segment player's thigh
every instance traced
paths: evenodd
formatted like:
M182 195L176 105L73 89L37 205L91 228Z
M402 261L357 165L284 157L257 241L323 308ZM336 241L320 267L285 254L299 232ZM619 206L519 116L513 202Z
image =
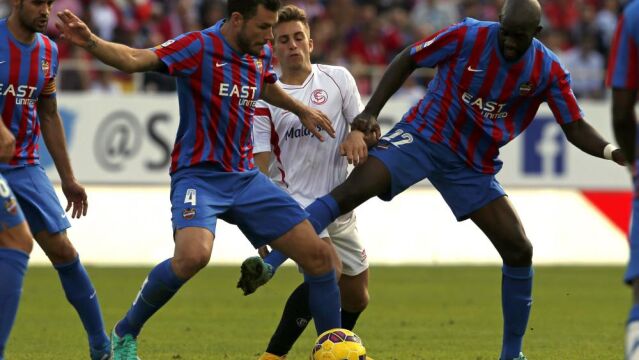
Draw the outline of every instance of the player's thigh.
M266 245L283 236L306 220L308 215L297 202L260 172L252 172L244 185L239 189L232 206L227 212L219 217L224 220L237 225L255 248ZM299 230L294 233L306 237L310 236L305 231ZM311 228L313 238L319 238ZM306 230L306 225L301 227Z
M215 236L208 228L200 227L185 227L175 231L174 238L175 244L174 257L180 259L191 259L191 261L208 263L211 255Z
M181 170L171 176L171 189L170 194L172 221L173 229L175 233L185 228L203 228L208 230L211 234L215 234L217 220L220 215L229 209L233 201L233 187L234 181L233 174L222 174L205 167L201 168L196 167Z
M0 248L6 248L15 249L30 253L32 249L32 236L27 224L23 213L7 181L0 175L0 199L2 202L0 209L0 223L1 227L0 234Z
M349 276L355 276L367 270L369 266L366 251L358 231L356 218L354 213L350 213L339 218L329 226L327 230L338 255L342 266L342 274Z
M458 221L462 221L469 218L473 215L477 215L478 211L497 199L506 196L505 192L493 174L486 174L477 171L468 166L464 160L443 144L431 144L430 150L436 169L430 174L429 179L433 186L438 190Z
M369 160L355 169L349 178L358 177L358 181L350 181L357 186L365 186L370 182L376 195L383 200L388 201L411 186L427 177L433 168L427 149L427 140L408 124L399 123L382 137L376 146L369 151ZM364 167L369 161L375 159L381 163L370 169Z
M51 233L47 230L43 230L34 234L34 236L38 244L49 258L54 265L57 265L72 262L78 255L78 254L68 237L66 231Z
M37 165L35 166L26 166L5 171L3 173L15 194L27 220L32 233L37 234L43 231L53 234L62 232L70 227L70 223L50 180L41 166Z
M632 213L629 236L630 246L630 257L624 277L624 281L629 284L632 283L635 289L635 300L639 303L639 198L635 197L632 204Z

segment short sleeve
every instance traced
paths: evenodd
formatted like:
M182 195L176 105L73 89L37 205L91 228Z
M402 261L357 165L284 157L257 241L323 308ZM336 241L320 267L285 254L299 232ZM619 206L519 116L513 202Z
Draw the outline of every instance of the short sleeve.
M575 96L571 88L571 79L570 74L555 60L551 66L551 84L547 94L546 100L555 117L556 121L560 124L567 124L582 119L584 116L583 112L579 106Z
M203 51L203 44L201 32L191 32L179 36L175 39L169 40L162 44L152 49L163 63L166 65L168 73L173 76L186 77L191 75L201 66Z
M439 64L448 60L456 53L459 41L463 41L463 35L467 26L463 22L451 26L444 29L423 40L419 41L411 46L410 50L410 54L418 67L434 68Z
M255 109L253 128L253 153L269 152L272 150L271 139L272 123L270 110L266 102L260 100Z

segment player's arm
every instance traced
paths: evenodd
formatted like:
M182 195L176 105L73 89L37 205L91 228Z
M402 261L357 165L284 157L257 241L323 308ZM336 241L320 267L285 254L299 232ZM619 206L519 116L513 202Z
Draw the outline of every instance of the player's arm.
M41 96L38 101L37 109L40 120L41 130L43 139L60 176L62 189L68 201L66 212L73 207L72 218L79 218L83 215L87 215L88 207L87 196L84 187L78 183L74 175L67 149L66 143L66 139L62 122L57 107L57 101L55 96Z
M612 119L615 138L627 160L632 161L636 157L635 153L636 125L636 116L634 108L638 93L637 90L623 89L614 88L612 94Z
M268 170L271 158L271 152L260 152L254 154L254 160L259 169L263 174L268 175Z
M353 120L351 126L351 130L358 130L367 133L374 131L379 132L379 127L377 124L377 118L381 110L392 95L399 89L409 76L413 73L417 66L411 54L411 47L407 47L399 54L395 57L384 73L381 80L361 114L357 115Z
M589 124L584 119L561 125L562 129L568 140L571 143L581 150L591 155L612 160L621 165L626 165L626 158L620 149L614 149L610 143L604 140L602 136Z
M124 45L106 41L91 32L87 25L68 9L58 13L58 18L61 20L55 24L61 34L61 38L66 40L77 46L82 47L104 63L124 72L131 73L149 71L153 71L162 69L163 65L157 55L151 49L136 49Z
M0 163L5 163L10 161L14 155L16 139L12 132L6 127L1 117L0 118Z
M335 138L335 131L332 126L332 122L321 111L307 106L289 96L278 84L264 83L264 87L262 93L261 98L271 105L287 110L297 115L303 125L316 137L321 141L325 140L318 129L318 127L324 130L332 137Z

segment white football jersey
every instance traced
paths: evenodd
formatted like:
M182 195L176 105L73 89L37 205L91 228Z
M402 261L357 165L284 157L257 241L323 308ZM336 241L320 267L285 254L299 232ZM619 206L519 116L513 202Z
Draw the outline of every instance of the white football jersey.
M322 130L325 141L320 143L301 123L297 116L285 110L273 106L263 101L259 101L255 112L253 132L254 153L272 152L269 175L273 181L285 190L305 208L315 199L328 193L347 178L347 159L339 154L339 147L348 133L352 119L363 110L363 105L353 76L344 67L313 64L311 73L302 85L288 85L278 81L278 85L294 98L309 106L320 110L332 121L332 125L336 132L336 137L332 138Z

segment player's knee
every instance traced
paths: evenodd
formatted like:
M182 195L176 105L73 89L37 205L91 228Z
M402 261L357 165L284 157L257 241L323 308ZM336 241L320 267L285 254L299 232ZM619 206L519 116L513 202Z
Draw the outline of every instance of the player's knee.
M44 250L47 256L53 264L64 264L69 263L75 260L79 256L75 249L72 245L68 240L64 241L57 241L52 243Z
M367 289L365 288L357 292L346 297L342 296L342 307L346 310L350 312L363 312L367 307L369 303L370 297Z
M525 236L522 240L517 242L516 246L514 246L505 253L503 257L504 263L507 265L517 267L529 266L532 264L533 248L532 244Z
M198 271L207 266L210 260L210 253L189 253L178 256L173 258L173 262L175 269L176 275L182 278L186 279L191 277L195 275Z
M332 256L332 251L329 244L322 242L318 242L317 244L304 258L300 264L306 273L310 275L322 275L334 269L334 262Z

